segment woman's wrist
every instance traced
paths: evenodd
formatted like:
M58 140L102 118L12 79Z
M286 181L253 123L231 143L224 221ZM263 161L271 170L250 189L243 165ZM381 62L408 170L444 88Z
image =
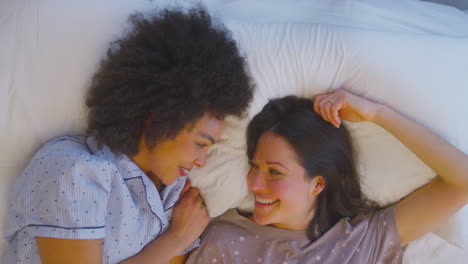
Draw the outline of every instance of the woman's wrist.
M374 115L372 116L370 121L382 127L385 122L386 118L391 110L390 108L385 105L376 103L376 107Z
M167 232L163 234L164 237L173 244L175 249L177 250L177 254L178 254L187 248L190 244L191 243L187 243L182 235L176 232L171 231L173 230L168 230Z

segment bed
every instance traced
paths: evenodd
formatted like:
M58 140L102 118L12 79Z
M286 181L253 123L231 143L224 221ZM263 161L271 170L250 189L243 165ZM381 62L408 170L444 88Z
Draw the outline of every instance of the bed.
M244 180L247 168L244 133L247 122L270 98L290 94L310 97L317 93L345 87L357 93L388 104L427 126L468 154L468 122L465 101L468 96L468 14L452 7L420 1L322 0L313 1L257 0L207 0L203 3L231 31L246 59L248 70L258 89L245 119L229 118L221 143L211 150L206 168L193 170L190 174L193 184L200 187L211 216L217 216L229 208L237 207L248 210L252 204ZM0 175L4 183L0 187L0 224L4 226L8 189L38 148L53 137L68 134L83 134L85 125L86 115L83 103L84 94L100 59L105 53L110 41L125 33L127 16L135 11L148 12L155 8L175 5L173 1L119 0L108 1L8 0L0 3L0 110ZM434 173L391 136L372 124L348 124L358 147L359 170L364 191L368 196L383 205L395 202L434 177ZM465 263L468 258L468 209L466 207L443 227L410 244L405 252L404 263ZM181 6L190 6L194 1L178 1ZM2 241L0 254L6 245Z

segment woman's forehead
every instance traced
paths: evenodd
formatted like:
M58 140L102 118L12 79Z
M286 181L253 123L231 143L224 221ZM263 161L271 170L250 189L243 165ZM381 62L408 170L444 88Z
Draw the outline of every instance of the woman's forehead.
M282 164L287 163L293 165L290 163L297 163L297 154L287 140L283 137L276 134L272 132L264 132L260 137L257 143L256 148L254 155L254 160L260 160L266 162L281 162Z
M194 123L184 129L187 133L193 136L206 138L208 140L212 143L217 141L221 135L224 129L225 123L224 125L224 120L221 120L209 114L205 114Z

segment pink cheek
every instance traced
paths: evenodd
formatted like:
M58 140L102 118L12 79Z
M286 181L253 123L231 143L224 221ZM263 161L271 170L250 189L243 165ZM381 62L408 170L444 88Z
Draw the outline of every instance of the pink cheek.
M282 181L272 181L274 182L270 182L269 187L270 193L279 199L284 200L291 196L293 194L294 190L291 185L286 184Z
M194 147L188 150L184 150L180 152L180 156L184 158L185 161L192 161L196 160L198 156L197 147Z
M250 169L249 170L246 177L248 188L251 189L252 187L252 179L254 175L252 174L254 173L252 168Z

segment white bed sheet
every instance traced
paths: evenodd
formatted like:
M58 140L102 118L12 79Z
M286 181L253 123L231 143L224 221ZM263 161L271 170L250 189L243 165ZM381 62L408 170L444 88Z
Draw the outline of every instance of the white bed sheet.
M111 29L106 36L96 36L96 38L113 39L122 31L114 25L124 25L127 15L134 10L140 10L169 1L154 1L150 3L141 0L129 1L120 0L108 1L81 1L77 2L53 1L8 0L0 3L0 42L2 46L0 53L0 128L0 176L4 182L0 187L0 201L5 201L8 188L37 147L54 136L83 131L84 114L80 103L70 104L65 100L60 108L70 110L66 112L58 112L39 102L50 100L50 95L44 94L39 90L25 92L17 89L10 89L13 85L29 86L42 85L55 82L52 72L58 69L48 68L48 75L42 76L35 75L33 79L24 79L20 78L24 72L42 66L36 64L49 56L41 47L45 46L53 50L58 51L68 48L61 45L57 46L52 42L46 42L55 34L63 34L69 37L62 27L50 24L52 19L45 19L40 15L49 14L55 15L56 21L68 21L71 25L82 24L84 30L99 33L103 32L96 29L91 29L91 24L84 21L74 23L64 16L68 14L41 9L45 6L59 9L66 5L85 15L97 17L104 7L114 14L111 20L102 19L98 27ZM388 31L418 34L431 34L456 37L468 36L468 16L462 12L456 12L450 7L416 1L304 1L294 1L294 8L283 9L284 5L291 5L292 1L285 1L207 0L207 5L212 11L227 20L245 20L263 22L310 22L337 25L384 32ZM405 263L466 263L468 252L454 247L434 235L430 235L411 244L405 254ZM78 99L82 98L82 90L90 79L73 79L77 76L90 76L96 70L94 66L78 69L72 65L79 62L68 61L64 58L51 56L60 65L70 65L67 76L60 76L65 87L67 79L76 89L67 89L54 96L58 99L74 97ZM79 34L65 43L73 43L80 42L95 54L86 54L84 60L91 57L98 58L106 51L106 44L86 43ZM61 122L53 123L48 127L43 127L39 118L31 119L31 114L68 121L65 125ZM3 226L5 207L0 205L0 225ZM21 98L15 106L8 103L13 97ZM19 119L24 123L22 127L10 125ZM18 42L20 37L29 41ZM193 1L180 1L183 5ZM75 113L71 116L67 116L67 112ZM91 2L93 8L88 8Z
M268 9L268 13L278 9L284 1L274 1L267 4L258 1L248 10L241 11L242 1L232 1L224 5L229 6L216 12L227 18L231 17L235 20L241 17L245 20L271 23L288 21L297 22L310 22L356 28L382 32L388 32L429 35L437 35L451 37L467 37L468 27L466 14L452 7L431 3L415 1L344 1L343 9L330 7L337 2L331 1L314 2L316 5L312 11L307 1L294 1L300 6L299 11L291 13L290 9L273 17L266 14L262 10ZM461 249L447 243L433 234L429 234L421 239L410 244L405 254L404 263L455 263L460 264L465 263L468 258L468 249Z

